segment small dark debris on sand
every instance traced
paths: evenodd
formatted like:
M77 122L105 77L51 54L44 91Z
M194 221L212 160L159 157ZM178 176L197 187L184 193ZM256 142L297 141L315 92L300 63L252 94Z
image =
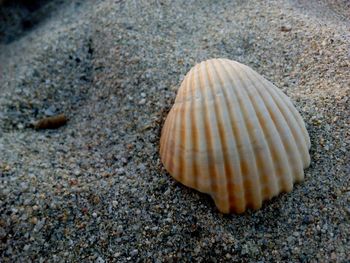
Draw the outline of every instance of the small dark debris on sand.
M41 119L34 124L34 128L38 130L41 129L56 129L66 124L68 120L68 118L64 115L66 114L60 114L58 115Z

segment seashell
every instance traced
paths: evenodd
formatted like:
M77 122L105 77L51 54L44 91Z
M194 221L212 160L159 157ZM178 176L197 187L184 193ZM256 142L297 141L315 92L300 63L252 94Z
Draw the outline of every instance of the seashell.
M161 134L160 147L161 159L167 171L177 180L187 186L211 195L218 209L224 213L242 213L248 208L257 209L261 208L263 202L283 192L291 192L294 182L301 182L304 178L303 169L309 166L310 162L309 150L310 146L310 140L303 119L285 94L270 82L249 67L237 62L226 59L212 59L200 63L193 67L186 76L180 87L174 104L167 117Z

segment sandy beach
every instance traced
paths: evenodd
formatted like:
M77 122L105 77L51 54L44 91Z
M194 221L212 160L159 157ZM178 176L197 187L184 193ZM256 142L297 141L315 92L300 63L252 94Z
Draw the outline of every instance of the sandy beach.
M350 262L350 3L346 0L312 1L294 0L243 1L178 0L77 1L43 1L33 8L0 3L0 262L281 262ZM311 165L305 172L305 182L295 185L292 193L282 194L263 204L262 209L238 215L222 215L210 197L177 183L166 171L160 161L159 148L160 132L166 116L174 102L179 85L191 67L208 58L229 58L249 66L273 83L289 96L305 121L311 140ZM63 127L50 130L36 130L32 128L35 121L62 113L70 120Z

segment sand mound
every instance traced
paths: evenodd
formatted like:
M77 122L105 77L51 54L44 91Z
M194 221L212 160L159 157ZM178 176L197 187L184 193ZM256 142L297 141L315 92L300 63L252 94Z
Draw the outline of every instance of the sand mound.
M2 28L0 46L0 261L8 262L33 261L79 261L111 262L140 261L159 262L184 261L219 262L245 261L249 262L296 261L349 261L350 242L349 107L350 103L349 50L350 46L348 1L295 1L291 0L255 1L74 1L45 2L34 11L42 19L25 30ZM311 137L311 167L307 169L305 182L296 186L292 193L282 195L268 203L261 210L240 215L222 216L208 197L176 183L161 166L158 151L161 125L175 97L177 88L184 75L196 63L212 57L224 57L242 62L255 69L290 96L304 118ZM36 131L30 127L35 120L64 112L69 118L67 125L55 130ZM20 16L11 21L22 21Z

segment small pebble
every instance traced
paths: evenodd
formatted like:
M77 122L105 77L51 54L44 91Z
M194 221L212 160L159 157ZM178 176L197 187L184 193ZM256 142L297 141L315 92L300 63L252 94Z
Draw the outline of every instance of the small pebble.
M146 103L146 99L144 98L139 101L139 105L142 105Z
M130 254L132 257L137 255L138 253L138 251L139 250L135 249L131 251Z
M96 260L95 262L98 263L105 263L105 260L101 257L99 256Z

